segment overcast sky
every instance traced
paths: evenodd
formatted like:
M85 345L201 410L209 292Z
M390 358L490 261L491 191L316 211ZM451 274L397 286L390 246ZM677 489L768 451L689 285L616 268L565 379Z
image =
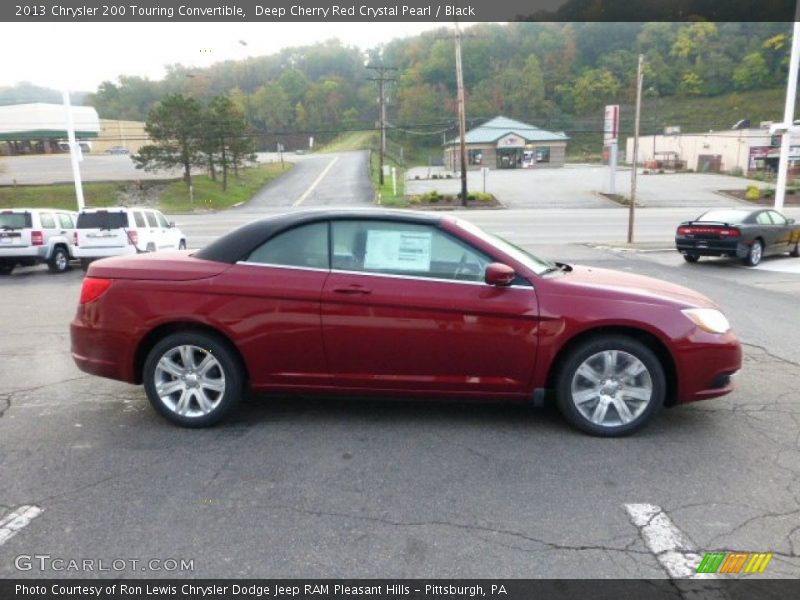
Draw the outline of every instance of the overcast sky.
M121 74L160 79L164 76L164 65L180 63L186 66L206 66L219 61L271 54L285 47L305 45L336 38L348 45L370 48L396 37L405 37L444 25L439 23L250 23L21 23L5 26L0 41L0 56L4 57L0 73L0 86L8 86L23 81L58 89L68 88L74 91L94 91L103 80L114 80Z

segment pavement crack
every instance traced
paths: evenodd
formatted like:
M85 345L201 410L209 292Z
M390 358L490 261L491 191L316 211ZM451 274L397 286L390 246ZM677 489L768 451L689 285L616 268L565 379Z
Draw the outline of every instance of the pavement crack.
M769 357L781 362L792 365L796 367L800 368L800 363L790 360L775 354L770 351L765 347L760 345L746 342L741 342L742 345L747 347L754 348L760 350L765 353Z
M649 552L631 549L632 543L622 547L611 547L600 544L572 545L552 542L530 536L514 530L440 520L418 521L402 521L367 515L360 515L349 513L317 510L285 505L270 505L274 508L311 516L341 518L351 519L372 522L395 527L446 527L465 531L475 534L481 533L486 534L503 535L533 543L542 546L542 550L533 550L503 543L496 540L488 540L483 537L479 538L489 543L494 543L508 548L526 552L535 552L545 550L580 551L599 551L646 555L651 556Z
M11 408L12 400L12 394L6 394L1 396L0 397L0 419L5 413L5 412Z

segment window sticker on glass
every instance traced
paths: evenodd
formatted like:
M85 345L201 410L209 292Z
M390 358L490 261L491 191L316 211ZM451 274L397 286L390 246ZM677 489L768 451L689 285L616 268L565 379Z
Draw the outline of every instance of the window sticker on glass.
M431 257L431 232L419 232L380 230L368 230L364 269L410 271L425 272L430 271Z

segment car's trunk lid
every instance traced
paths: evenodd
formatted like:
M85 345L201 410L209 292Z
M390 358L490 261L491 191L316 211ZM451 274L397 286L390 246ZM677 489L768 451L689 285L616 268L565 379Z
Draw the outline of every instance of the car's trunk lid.
M155 253L122 256L104 259L92 263L87 276L112 279L127 279L150 280L187 281L214 277L230 267L229 264L195 258L187 251L162 251Z

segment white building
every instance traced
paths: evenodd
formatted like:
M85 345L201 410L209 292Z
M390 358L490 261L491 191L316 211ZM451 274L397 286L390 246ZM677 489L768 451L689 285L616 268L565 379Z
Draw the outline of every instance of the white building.
M7 141L9 153L14 154L36 152L48 153L57 150L59 141L67 138L67 116L65 107L61 104L32 103L4 106L0 106L0 141ZM73 106L72 111L75 134L79 141L97 137L100 132L100 121L95 108L84 106Z
M738 169L745 173L753 173L766 170L776 170L779 150L779 138L772 138L768 128L713 131L705 133L678 133L667 135L639 136L638 163L646 165L655 161L664 161L670 159L676 159L683 162L685 168L700 172L730 172ZM800 139L798 145L791 147L790 158L790 168L800 167ZM626 149L626 157L633 157L633 138L627 138Z

